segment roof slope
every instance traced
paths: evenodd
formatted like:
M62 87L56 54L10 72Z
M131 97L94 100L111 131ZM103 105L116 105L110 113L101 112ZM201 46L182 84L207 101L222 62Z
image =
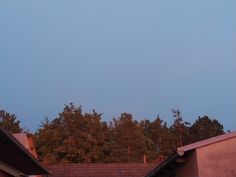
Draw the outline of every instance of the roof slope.
M48 170L41 164L38 161L34 156L30 154L30 152L25 149L13 136L6 131L4 129L0 128L0 161L12 168L20 172L28 175L32 175L45 174L45 175L49 174Z
M132 163L87 163L83 164L69 164L53 165L49 165L48 168L50 169L51 173L50 177L103 177L143 177L150 171L155 168L157 164Z

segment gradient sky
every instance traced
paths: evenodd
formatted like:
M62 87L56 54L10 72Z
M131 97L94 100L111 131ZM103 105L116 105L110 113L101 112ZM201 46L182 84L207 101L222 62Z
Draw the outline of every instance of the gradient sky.
M46 116L51 120L57 116L63 109L65 104L72 102L83 107L84 111L89 112L94 108L103 115L103 120L110 120L124 112L132 113L135 119L140 120L146 118L153 120L158 114L170 125L173 121L171 108L179 107L184 120L193 123L200 116L207 115L217 119L224 125L225 129L236 130L236 0L114 0L0 0L0 81L0 108L15 114L21 122L21 126L33 131L37 129Z

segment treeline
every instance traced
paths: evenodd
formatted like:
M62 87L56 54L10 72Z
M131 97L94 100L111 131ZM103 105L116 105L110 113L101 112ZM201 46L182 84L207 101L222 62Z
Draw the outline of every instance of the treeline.
M130 113L123 113L118 117L108 122L102 120L102 114L98 113L94 110L89 113L83 113L81 106L76 106L72 103L65 106L63 111L56 118L51 121L46 119L41 123L40 127L34 134L37 149L40 160L46 164L69 163L107 163L130 162L142 162L145 155L148 162L156 161L167 158L178 146L187 144L225 133L223 125L216 120L206 116L200 117L191 125L191 124L182 120L181 113L178 109L172 111L174 118L174 123L170 126L158 116L152 121L148 120L136 121ZM19 122L14 114L10 114L0 110L0 126L12 133L21 132L24 130L20 127Z

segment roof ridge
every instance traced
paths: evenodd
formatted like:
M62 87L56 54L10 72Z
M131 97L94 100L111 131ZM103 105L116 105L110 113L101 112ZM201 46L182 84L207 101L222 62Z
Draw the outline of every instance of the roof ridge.
M193 143L183 146L177 148L177 153L182 156L184 152L195 149L201 147L205 146L218 142L228 139L230 139L236 137L236 131L232 131L234 132L227 133L217 136L210 138L200 141Z

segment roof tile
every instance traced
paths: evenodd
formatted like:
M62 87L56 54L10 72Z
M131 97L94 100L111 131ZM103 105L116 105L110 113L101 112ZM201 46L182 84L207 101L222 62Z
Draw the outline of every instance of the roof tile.
M154 163L146 163L148 164L140 163L84 163L82 164L67 164L53 165L49 165L48 167L51 172L51 177L122 177L141 177L145 176L148 172L154 169L158 164Z

